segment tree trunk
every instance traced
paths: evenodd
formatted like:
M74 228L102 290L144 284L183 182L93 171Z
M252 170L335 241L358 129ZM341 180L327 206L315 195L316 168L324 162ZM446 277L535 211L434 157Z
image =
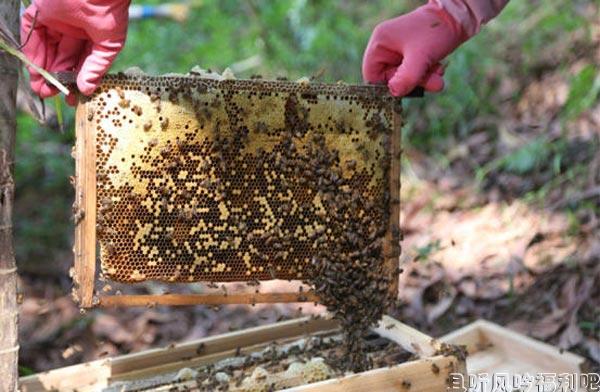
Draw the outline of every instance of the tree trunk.
M13 247L12 230L12 210L14 197L13 166L16 128L16 97L18 77L18 60L9 54L0 51L0 391L12 392L17 390L18 376L18 343L17 322L18 314L16 289L17 281L16 266ZM15 37L19 38L19 0L0 0L0 17L9 28Z

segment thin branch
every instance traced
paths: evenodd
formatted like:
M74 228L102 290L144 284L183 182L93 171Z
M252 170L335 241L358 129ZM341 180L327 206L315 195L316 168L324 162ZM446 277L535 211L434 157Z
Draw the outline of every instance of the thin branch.
M63 116L62 101L60 97L55 95L54 100L54 106L56 114L60 132L64 132L64 121Z
M36 10L35 14L34 15L31 27L24 42L20 45L19 44L18 48L20 51L29 41L36 24L39 11Z
M17 271L17 268L15 267L11 268L5 269L0 268L0 275L6 275L14 273Z
M21 346L17 345L3 350L0 350L0 355L2 355L14 353L19 351L20 347Z
M550 206L550 210L555 210L566 206L574 203L578 203L584 200L600 196L600 186L596 186L581 192L579 192L572 196L568 197L562 199Z
M49 73L43 69L31 62L23 53L16 49L12 47L2 39L0 39L0 49L4 50L10 54L16 57L42 75L49 83L53 85L59 90L66 95L70 93L68 88L61 83Z

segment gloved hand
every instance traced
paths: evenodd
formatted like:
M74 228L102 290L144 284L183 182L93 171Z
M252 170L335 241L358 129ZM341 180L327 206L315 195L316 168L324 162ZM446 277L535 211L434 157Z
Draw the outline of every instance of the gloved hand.
M442 8L431 2L409 13L381 23L374 30L364 54L363 65L363 76L366 81L372 83L387 82L391 93L395 96L404 96L418 86L422 86L427 91L440 91L444 88L443 69L439 62L449 54L468 38L462 31L461 26Z
M79 91L86 95L92 94L99 84L103 75L107 72L113 61L124 45L127 29L129 0L35 0L24 12L21 25L21 38L24 54L35 64L51 72L64 71L74 71L78 73L77 84ZM33 69L29 68L32 90L43 98L54 95L59 91L46 83L42 76ZM71 93L68 102L74 104L74 98Z
M363 77L367 82L374 83L387 82L391 93L396 96L406 95L416 87L421 86L428 91L440 91L444 88L443 69L439 62L469 38L479 32L481 26L497 15L507 4L508 0L430 0L427 4L408 14L383 22L375 28L365 52L363 60Z

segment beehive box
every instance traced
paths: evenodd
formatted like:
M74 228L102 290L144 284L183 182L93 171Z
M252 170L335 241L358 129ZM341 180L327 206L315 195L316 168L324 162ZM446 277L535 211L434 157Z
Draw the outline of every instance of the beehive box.
M493 375L506 375L504 382L511 383L520 382L522 385L504 385L508 390L558 390L583 391L588 390L584 384L588 380L580 380L584 359L580 356L528 337L485 320L478 320L446 335L439 339L445 342L466 347L469 355L466 362L467 372L474 378L464 380L464 385L469 386L471 390L485 392L494 390L495 385L489 377ZM483 375L480 384L475 376ZM559 382L558 378L561 375L565 378ZM546 388L544 389L544 383L549 381ZM543 379L544 375L548 376L547 381ZM485 375L489 376L485 383ZM554 383L554 388L549 384Z
M73 213L76 221L74 281L76 297L84 308L95 305L204 304L313 301L317 298L313 292L177 294L136 296L103 294L95 285L99 274L96 264L98 252L102 276L107 280L131 284L151 280L174 283L259 281L277 279L302 281L311 285L310 271L315 264L331 258L385 277L389 292L396 294L399 247L399 214L400 102L389 95L385 86L362 86L253 80L215 80L192 76L154 77L109 75L94 96L79 103L76 118L76 200Z
M81 364L21 378L20 387L23 392L32 392L58 390L63 391L110 391L117 390L128 391L217 390L215 386L207 386L194 380L180 381L172 375L182 374L181 368L195 369L237 356L263 350L275 341L280 345L309 336L316 337L336 331L337 326L332 320L303 318L202 339L164 348ZM457 391L454 380L465 376L465 362L460 349L450 346L444 346L428 336L385 315L374 332L413 354L412 360L364 372L301 385L305 376L285 376L285 372L274 378L274 384L251 387L246 384L219 385L219 389L232 391L267 390L272 386L272 390L303 391L405 391L420 392Z

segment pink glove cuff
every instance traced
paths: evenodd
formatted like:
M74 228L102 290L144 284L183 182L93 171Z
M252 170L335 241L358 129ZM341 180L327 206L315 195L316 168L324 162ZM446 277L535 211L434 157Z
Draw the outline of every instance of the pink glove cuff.
M462 25L455 19L453 15L448 12L447 9L440 5L439 2L441 0L429 0L428 4L422 7L426 12L430 12L434 13L441 21L445 22L445 26L451 29L452 33L452 41L459 44L455 44L455 47L459 46L463 43L470 37L464 29ZM456 48L451 49L453 50Z
M433 4L442 9L460 26L467 39L478 33L483 25L499 14L506 5L509 0L429 0L429 4Z

